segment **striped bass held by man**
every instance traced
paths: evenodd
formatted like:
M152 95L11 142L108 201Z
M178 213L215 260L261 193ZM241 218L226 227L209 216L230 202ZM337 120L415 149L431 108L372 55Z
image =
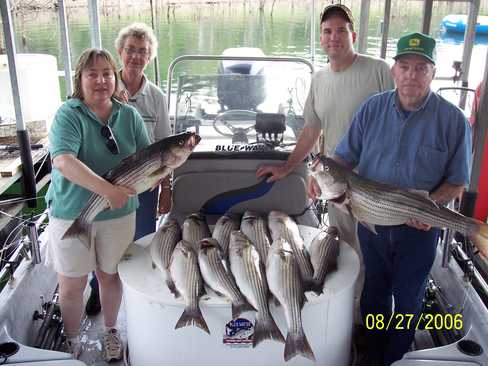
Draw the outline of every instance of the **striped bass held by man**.
M165 177L175 169L183 164L201 139L196 133L188 132L179 134L170 136L164 139L154 143L140 150L121 161L118 165L106 173L103 177L112 184L133 188L138 194L158 185L161 179ZM91 224L99 213L109 209L109 202L106 198L96 194L92 194L77 218L65 233L62 238L77 237L89 248L91 247Z
M473 218L468 217L437 204L426 195L416 191L399 188L386 184L365 179L331 159L322 156L315 161L311 173L317 181L322 192L321 197L348 211L366 227L375 232L374 225L394 226L404 224L410 220L414 219L437 228L448 228L465 235L471 240L481 253L485 260L488 259L488 224L482 222Z

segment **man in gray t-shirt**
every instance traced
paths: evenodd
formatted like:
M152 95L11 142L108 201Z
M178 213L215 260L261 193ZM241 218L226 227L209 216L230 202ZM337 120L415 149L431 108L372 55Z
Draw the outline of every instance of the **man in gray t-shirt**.
M260 166L256 173L259 178L271 172L270 182L280 179L292 172L297 165L301 163L314 148L322 134L323 142L320 147L321 152L331 155L340 139L345 133L350 124L355 113L361 104L369 97L380 92L395 88L388 64L383 60L356 53L353 48L356 37L354 30L354 20L350 9L340 3L326 6L320 16L320 43L329 60L329 64L313 76L309 93L304 110L305 125L300 135L296 145L285 164L276 166L266 165ZM337 227L342 239L350 244L360 253L356 232L356 224L353 218L329 205L329 223ZM312 198L318 197L320 193L316 188L316 183L310 179L309 186L309 193ZM359 283L357 290L357 299L359 304L360 287Z

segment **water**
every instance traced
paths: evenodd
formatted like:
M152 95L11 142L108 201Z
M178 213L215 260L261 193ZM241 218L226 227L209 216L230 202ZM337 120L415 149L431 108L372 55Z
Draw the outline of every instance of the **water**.
M263 12L259 11L257 2L243 1L223 1L204 4L181 4L168 6L166 2L158 2L156 14L157 34L160 46L158 54L161 73L161 84L164 89L168 65L174 58L184 54L220 54L225 48L244 46L261 48L265 54L310 57L310 17L309 0L277 0L271 15L271 0L267 1ZM18 52L46 53L58 56L59 70L63 69L59 45L59 29L57 13L52 10L39 11L24 11L15 15L14 22ZM440 22L445 15L452 13L467 13L468 3L458 3L435 1L434 5L431 32L438 41L437 54L437 76L453 76L452 63L462 59L463 40L462 36L445 35L440 32ZM149 3L140 0L135 3L122 0L112 0L115 6L101 9L101 23L102 45L116 55L114 41L120 28L134 21L151 23ZM398 37L408 32L420 30L423 1L392 0L392 4L387 59L390 63ZM83 6L68 9L68 16L73 66L82 50L90 46L89 15ZM379 55L381 39L380 24L383 17L384 0L371 0L367 54ZM475 88L482 79L488 46L488 37L477 36L470 67L469 87ZM316 55L318 65L324 64L326 60L319 43L318 28L316 24ZM359 21L360 0L345 1ZM316 1L317 18L321 8L330 1ZM488 14L488 2L482 1L480 14ZM147 71L148 77L154 79L152 64ZM210 70L214 65L203 66ZM61 80L63 94L65 83Z

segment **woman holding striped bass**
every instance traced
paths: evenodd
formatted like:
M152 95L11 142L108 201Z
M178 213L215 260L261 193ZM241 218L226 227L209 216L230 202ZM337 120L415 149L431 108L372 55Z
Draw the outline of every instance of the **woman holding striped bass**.
M49 237L48 254L50 264L58 274L61 309L68 348L76 359L81 352L79 330L82 311L83 295L88 273L95 269L100 283L100 292L106 330L103 341L103 353L106 361L119 360L122 355L122 344L116 328L117 316L121 301L122 289L117 272L117 265L126 249L133 240L137 202L136 192L131 188L111 183L101 176L133 153L149 145L149 140L142 119L134 108L120 102L114 97L118 91L116 65L110 54L106 50L88 49L81 54L76 68L73 97L63 104L57 112L49 134L49 148L53 165L52 178L46 199L50 210L48 233ZM93 192L105 198L112 208L99 214L90 230L90 236L94 238L89 249L76 237L62 238L68 228L78 216Z

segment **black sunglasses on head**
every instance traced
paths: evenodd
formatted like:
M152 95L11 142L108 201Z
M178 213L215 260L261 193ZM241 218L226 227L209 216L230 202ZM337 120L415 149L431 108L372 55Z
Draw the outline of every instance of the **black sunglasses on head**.
M112 132L112 131L108 125L104 125L101 129L101 135L107 140L106 142L106 146L111 153L114 154L118 154L119 150L118 145Z

